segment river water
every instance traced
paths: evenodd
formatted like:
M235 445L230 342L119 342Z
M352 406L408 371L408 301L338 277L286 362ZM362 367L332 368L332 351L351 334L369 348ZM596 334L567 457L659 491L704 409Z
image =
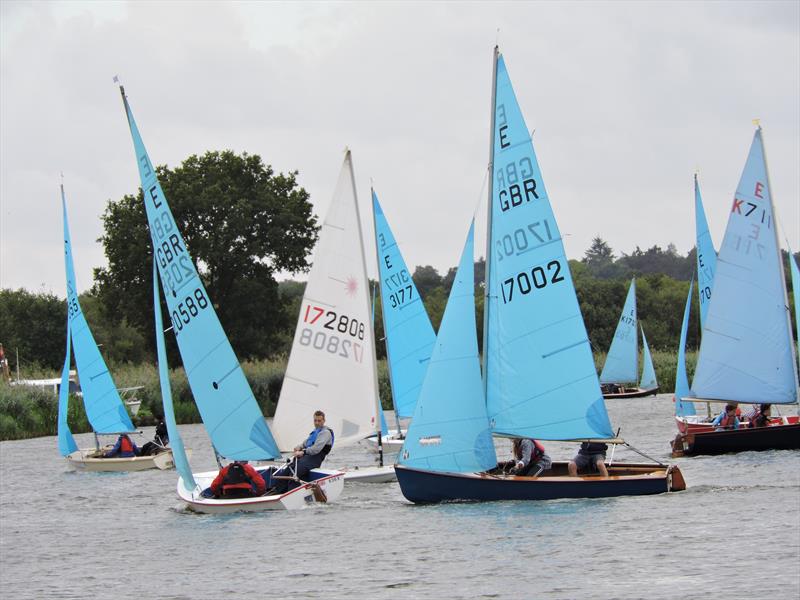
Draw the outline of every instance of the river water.
M295 512L207 516L182 511L175 496L176 472L157 470L126 474L71 473L57 451L55 437L0 443L0 598L158 598L204 599L224 597L371 598L743 598L796 599L800 597L800 451L779 451L677 459L689 487L688 491L649 497L533 502L471 503L416 507L405 501L397 484L346 485L339 502ZM675 434L670 396L607 402L612 421L631 444L657 459L668 460L668 442ZM215 468L210 444L202 426L180 426L196 471ZM363 447L335 449L326 465L370 465L374 457ZM571 458L576 446L548 443L548 453L555 459ZM640 460L630 450L618 450L614 460ZM92 446L92 435L75 436L80 447Z

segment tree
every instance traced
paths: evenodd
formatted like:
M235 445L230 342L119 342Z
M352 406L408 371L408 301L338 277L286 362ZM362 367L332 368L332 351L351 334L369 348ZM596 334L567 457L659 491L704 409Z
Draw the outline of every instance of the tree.
M37 366L55 370L63 366L66 339L67 319L66 301L48 293L35 294L22 289L17 290L3 289L0 294L0 342L4 345L5 353L13 370L18 349L21 368L21 377L29 378L38 373Z
M422 299L426 300L429 293L436 288L441 286L443 282L442 278L434 267L429 266L417 266L412 276L413 280Z
M307 258L317 237L316 219L313 215L308 193L297 185L295 173L277 174L256 155L213 151L200 156L192 155L173 171L164 165L156 168L158 176L177 223L233 347L240 359L271 356L281 344L280 331L294 327L294 318L288 319L274 274L279 271L294 272L308 270ZM128 195L117 201L110 201L103 216L104 234L101 238L109 264L108 268L95 270L95 290L103 305L107 319L124 319L153 342L153 332L151 245L141 188L136 196Z

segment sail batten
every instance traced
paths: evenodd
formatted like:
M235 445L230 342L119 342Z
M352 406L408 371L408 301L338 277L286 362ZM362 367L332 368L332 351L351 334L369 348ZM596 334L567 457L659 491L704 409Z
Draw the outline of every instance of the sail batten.
M612 437L612 433L599 385L584 323L578 303L560 233L531 140L502 56L496 53L492 124L490 193L488 210L487 275L484 351L487 408L493 434L557 440Z
M231 460L259 460L277 458L280 453L225 333L175 220L143 142L124 90L120 87L133 142L156 264L175 335L190 387L205 426L218 453Z

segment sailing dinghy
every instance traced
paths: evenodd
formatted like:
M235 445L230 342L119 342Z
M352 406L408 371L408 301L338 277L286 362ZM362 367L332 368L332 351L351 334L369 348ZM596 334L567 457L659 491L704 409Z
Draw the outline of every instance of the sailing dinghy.
M686 488L679 469L671 465L618 463L608 465L609 477L586 476L568 477L567 463L554 463L552 469L537 477L496 475L487 473L497 462L492 436L533 438L542 440L622 442L614 439L561 239L540 172L529 133L516 100L502 55L495 47L494 75L487 247L487 291L484 316L484 377L481 381L475 320L473 259L473 227L469 233L396 471L403 495L414 503L468 500L524 500L654 494Z
M645 336L643 328L641 328L643 351L643 368L638 387L630 384L638 379L638 349L636 295L635 279L633 279L629 288L627 296L600 378L601 387L604 398L636 398L656 394L659 390L651 355Z
M119 86L132 137L144 198L145 208L154 251L154 303L159 370L166 421L180 476L177 486L178 496L190 510L203 513L257 512L267 510L300 508L316 501L330 502L337 499L343 488L342 472L329 469L312 470L310 479L285 493L248 498L215 499L208 489L218 471L192 473L175 420L169 385L158 285L160 279L172 326L191 390L218 459L257 461L279 459L281 455L211 302L171 211L141 137L123 88ZM270 490L274 468L260 470Z
M798 405L798 374L784 271L777 234L777 226L764 148L762 128L756 130L742 175L737 187L713 278L713 295L708 303L695 375L690 392L681 398L682 402L734 403ZM750 450L800 449L800 423L796 416L772 418L765 427L751 427L743 422L739 429L717 431L695 415L675 415L680 435L673 442L673 455L717 454Z
M100 447L99 435L117 436L122 433L132 434L137 432L125 408L115 384L96 343L81 308L78 296L73 262L64 188L62 183L61 188L68 314L65 359L59 394L58 433L59 450L73 469L83 471L102 471L109 472L146 470L156 468L165 470L174 466L170 449L166 448L158 454L147 456L103 458L103 454L110 448ZM67 422L70 383L69 376L71 355L73 351L80 382L82 386L82 395L87 417L95 434L95 449L78 449Z

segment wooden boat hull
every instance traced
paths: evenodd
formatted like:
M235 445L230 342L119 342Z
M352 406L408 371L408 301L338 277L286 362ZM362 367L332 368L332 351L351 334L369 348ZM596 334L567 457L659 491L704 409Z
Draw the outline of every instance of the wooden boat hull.
M655 494L684 490L686 486L678 466L668 466L622 463L609 467L609 479L593 476L569 477L566 473L566 463L554 463L549 475L537 477L501 477L477 473L439 473L397 465L395 470L404 496L410 501L418 504L463 501L547 500L569 498L595 498Z
M129 472L156 469L164 470L174 468L174 462L172 451L168 450L155 455L124 458L119 457L109 458L98 458L96 449L75 451L66 457L68 465L77 471L94 472ZM187 456L191 456L191 450L187 449Z
M324 497L324 503L335 502L342 493L344 482L344 473L337 470L315 469L310 472L315 479L310 482L293 489L283 494L235 499L220 499L206 496L201 491L187 492L180 477L177 486L178 497L185 503L188 510L205 514L227 514L241 512L260 512L274 510L295 510L304 508L321 502L321 498ZM193 474L199 490L206 490L217 475L218 471Z
M679 432L685 434L689 433L708 432L716 430L708 418L702 416L676 417L676 424ZM792 424L800 423L800 416L795 415L793 416L772 417L770 420L770 426Z
M380 467L355 467L344 471L344 480L350 483L387 483L397 481L394 465Z
M603 393L603 399L628 398L636 398L645 397L651 395L655 396L661 388L657 387L645 389L639 388L626 388L627 391L611 393Z
M800 449L800 423L796 422L789 424L780 424L757 428L742 428L734 430L715 431L710 427L706 430L690 430L685 433L679 433L672 443L672 456L714 455L747 451L758 451L788 449Z

